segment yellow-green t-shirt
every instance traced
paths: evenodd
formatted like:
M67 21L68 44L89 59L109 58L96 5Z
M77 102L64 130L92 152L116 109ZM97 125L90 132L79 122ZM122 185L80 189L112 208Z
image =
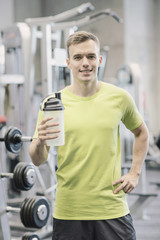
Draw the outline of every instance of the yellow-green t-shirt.
M114 189L113 182L121 176L121 152L119 128L121 120L128 129L132 130L138 127L142 122L142 118L138 111L132 98L125 90L110 84L101 82L101 88L97 93L89 97L80 97L73 94L69 91L67 87L62 90L62 102L65 108L64 112L65 130L65 145L57 147L58 165L58 170L56 171L57 181L56 198L54 212L53 216L58 219L75 220L87 220L110 219L120 217L129 213L128 205L123 190L116 194L113 193ZM37 125L43 119L43 112L40 110ZM37 129L33 137L37 139Z

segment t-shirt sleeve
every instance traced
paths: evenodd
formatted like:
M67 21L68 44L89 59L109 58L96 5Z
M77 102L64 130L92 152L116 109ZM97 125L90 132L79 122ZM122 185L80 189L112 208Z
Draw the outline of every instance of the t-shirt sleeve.
M135 129L141 125L143 121L143 119L137 108L137 107L131 95L127 92L125 92L124 102L124 104L125 102L124 107L125 105L123 115L121 120L128 129L131 130Z
M41 121L43 120L44 116L44 112L41 110L39 110L37 121L36 127L33 137L33 139L37 139L38 137L38 127Z

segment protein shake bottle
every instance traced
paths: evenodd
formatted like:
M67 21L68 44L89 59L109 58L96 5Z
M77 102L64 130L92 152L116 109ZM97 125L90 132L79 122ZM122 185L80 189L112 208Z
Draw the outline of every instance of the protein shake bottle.
M55 97L51 97L47 99L47 100L44 104L43 110L44 112L44 116L47 117L53 117L53 120L50 120L57 123L58 121L59 125L60 126L55 126L50 128L57 130L55 129L59 129L61 130L58 134L57 132L58 138L54 139L48 140L46 142L48 146L58 146L63 145L65 144L64 127L64 106L62 105L61 98L61 94L62 93L58 92L56 94L55 92Z

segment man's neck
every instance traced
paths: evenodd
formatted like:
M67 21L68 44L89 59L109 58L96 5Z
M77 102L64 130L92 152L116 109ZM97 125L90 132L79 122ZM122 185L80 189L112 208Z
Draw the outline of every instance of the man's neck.
M93 95L97 92L99 91L101 84L99 81L95 81L97 82L87 83L78 83L78 84L74 82L67 88L74 94L81 97L88 97Z

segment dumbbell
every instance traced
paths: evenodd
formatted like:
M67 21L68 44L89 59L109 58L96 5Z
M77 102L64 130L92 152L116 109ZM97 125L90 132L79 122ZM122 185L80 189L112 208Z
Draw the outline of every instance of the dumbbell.
M5 147L6 145L7 150L13 153L18 154L20 151L23 144L23 142L31 142L32 140L32 138L31 137L23 136L22 137L22 133L18 128L14 127L10 127L6 133L4 137L5 138L0 138L1 143L2 142L5 142Z
M23 163L25 162L19 162L14 169L13 173L1 173L0 176L2 178L10 178L14 180L15 186L18 190L22 190L26 191L31 189L35 183L36 179L36 175L35 170L33 166L34 165Z
M9 206L7 206L6 211L7 212L15 212L20 213L20 215L21 221L26 228L41 228L46 225L49 215L49 205L48 200L44 197L34 196L36 197L30 198L25 198L21 205L21 208L17 208Z
M38 235L35 233L26 233L22 236L22 240L39 240L40 239Z

